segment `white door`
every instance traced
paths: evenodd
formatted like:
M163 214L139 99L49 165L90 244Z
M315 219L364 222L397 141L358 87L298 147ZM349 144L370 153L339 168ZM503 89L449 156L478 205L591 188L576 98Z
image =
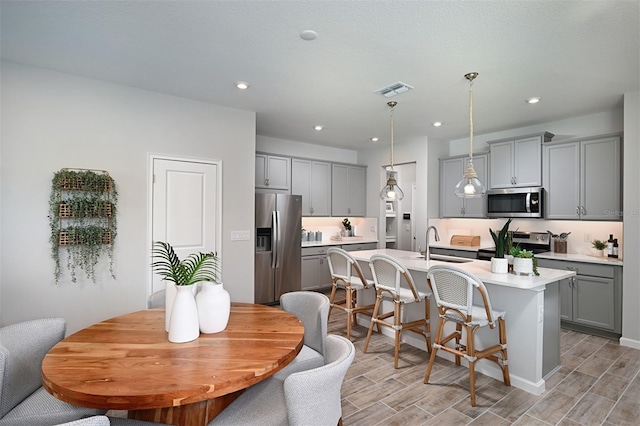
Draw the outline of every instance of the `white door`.
M152 222L151 229L152 241L163 241L171 244L179 258L183 259L193 252L220 252L221 200L221 164L217 162L161 158L152 158L153 187L152 192ZM164 282L153 273L151 293L164 288Z

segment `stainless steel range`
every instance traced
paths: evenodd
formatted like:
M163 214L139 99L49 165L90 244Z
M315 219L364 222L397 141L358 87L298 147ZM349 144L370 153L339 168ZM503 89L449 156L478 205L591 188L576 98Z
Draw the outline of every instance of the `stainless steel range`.
M547 252L551 250L550 241L550 235L546 232L531 232L515 231L513 234L513 245L531 251L535 254L540 253ZM481 260L486 260L488 261L495 256L495 249L478 249L477 259Z

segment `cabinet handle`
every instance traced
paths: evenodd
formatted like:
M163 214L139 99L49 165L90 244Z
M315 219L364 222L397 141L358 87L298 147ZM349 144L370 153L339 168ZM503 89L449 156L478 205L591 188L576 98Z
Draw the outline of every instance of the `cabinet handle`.
M348 208L347 210L349 215L350 213L351 215L351 208Z
M582 215L586 215L587 214L586 210L584 206L581 207Z
M314 212L314 211L313 207L310 207L310 214L313 214Z
M269 179L267 178L265 178L264 183L265 181L265 186L269 186Z
M576 215L580 215L580 208L578 205L576 208Z

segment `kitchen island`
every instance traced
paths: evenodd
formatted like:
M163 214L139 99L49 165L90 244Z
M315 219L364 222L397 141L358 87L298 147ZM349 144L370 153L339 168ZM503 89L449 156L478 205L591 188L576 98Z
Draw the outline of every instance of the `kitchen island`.
M395 258L410 271L417 287L429 290L426 273L430 266L442 264L457 267L473 274L483 281L489 293L494 309L507 311L506 321L510 376L512 385L536 395L542 394L545 389L545 379L560 368L560 316L559 281L576 274L571 271L539 268L540 276L520 276L512 274L491 274L490 262L468 259L426 260L417 253L390 249L351 251L352 256L361 263L363 270L370 274L368 264L370 257L375 254L384 254ZM476 371L502 381L502 371L491 362L481 362L476 365ZM478 348L489 346L485 342L494 342L497 331L485 327L476 334ZM421 307L409 305L406 314L410 320L425 314ZM437 309L433 297L431 303L432 336L437 324ZM403 341L426 351L425 343L406 335ZM440 350L437 354L453 361L453 355ZM369 300L358 300L362 304L373 303Z

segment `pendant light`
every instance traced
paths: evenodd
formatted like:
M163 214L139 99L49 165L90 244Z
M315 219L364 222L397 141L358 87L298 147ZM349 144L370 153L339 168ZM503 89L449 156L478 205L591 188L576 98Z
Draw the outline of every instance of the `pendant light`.
M387 201L402 200L404 197L404 193L398 185L395 176L395 171L393 167L393 155L394 133L394 120L393 118L394 108L398 103L394 101L391 101L386 104L390 107L390 126L391 130L390 135L390 170L386 185L382 189L380 192L380 198Z
M485 194L486 189L482 183L481 183L473 166L473 90L472 88L474 79L478 76L478 72L472 72L464 75L469 82L469 123L470 127L469 146L469 160L462 179L455 187L455 195L459 197L470 198L476 198L481 197Z

